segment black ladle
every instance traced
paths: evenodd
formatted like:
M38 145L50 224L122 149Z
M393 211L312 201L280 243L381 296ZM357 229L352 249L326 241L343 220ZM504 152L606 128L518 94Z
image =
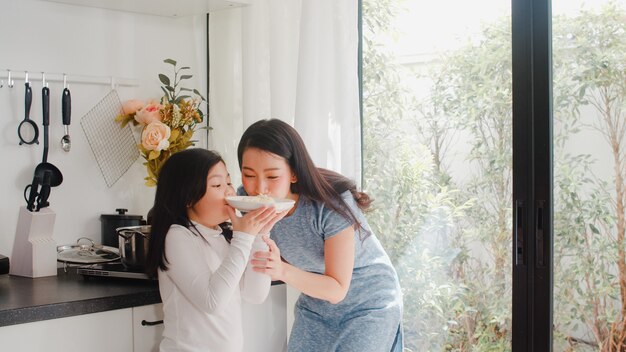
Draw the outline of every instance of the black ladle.
M39 132L37 124L29 118L32 99L32 90L28 81L25 81L25 117L23 121L21 121L18 127L18 135L20 140L19 144L39 144L38 138L39 136Z
M48 133L49 119L49 109L50 93L48 87L44 86L42 90L43 125L44 137L44 149L42 162L37 165L35 171L35 176L41 176L41 180L43 181L46 171L50 172L49 178L51 187L55 187L61 184L63 180L62 174L58 168L47 161L49 144L48 139L49 131Z

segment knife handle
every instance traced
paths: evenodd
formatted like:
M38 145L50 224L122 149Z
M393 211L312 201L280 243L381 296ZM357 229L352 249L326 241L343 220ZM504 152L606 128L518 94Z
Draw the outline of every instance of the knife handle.
M25 119L29 119L30 115L30 111L32 102L32 89L29 82L25 82Z
M43 87L42 90L42 98L43 126L48 126L49 124L49 98L50 92L48 87Z
M43 177L41 190L37 198L37 204L36 211L38 211L42 208L49 206L48 200L50 193L51 171L45 170L43 174Z
M63 92L62 93L62 117L63 125L70 125L71 119L71 96L70 91L68 88L64 88Z

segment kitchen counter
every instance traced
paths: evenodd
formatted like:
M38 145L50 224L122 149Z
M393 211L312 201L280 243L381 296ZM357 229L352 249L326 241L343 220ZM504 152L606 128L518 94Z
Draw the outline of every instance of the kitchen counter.
M36 279L6 275L0 275L0 327L5 326L58 318L154 304L161 302L157 281L91 277L86 279L81 275L76 274L76 269L71 267L66 272L60 267L57 276L34 278Z

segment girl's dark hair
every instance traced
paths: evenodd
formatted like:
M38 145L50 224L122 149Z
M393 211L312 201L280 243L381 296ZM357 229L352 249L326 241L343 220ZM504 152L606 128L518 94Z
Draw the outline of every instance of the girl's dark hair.
M171 225L176 224L193 229L198 233L188 217L187 211L188 207L197 203L206 193L207 185L207 176L211 168L220 162L224 163L222 158L217 152L194 148L181 151L172 155L164 164L160 170L153 208L151 210L151 230L148 255L146 262L146 273L152 277L156 276L158 269L167 270L167 260L165 252L165 239Z
M258 121L249 126L243 134L237 148L239 166L241 171L243 154L247 148L255 148L266 151L284 158L297 178L297 182L291 184L291 192L303 195L316 201L323 202L328 207L336 211L353 224L356 231L359 228L362 240L370 235L369 231L363 228L358 220L341 196L343 192L350 190L357 205L362 210L366 210L370 205L372 201L366 193L358 191L355 182L336 172L316 167L311 158L301 137L295 129L284 121L277 119L267 119Z

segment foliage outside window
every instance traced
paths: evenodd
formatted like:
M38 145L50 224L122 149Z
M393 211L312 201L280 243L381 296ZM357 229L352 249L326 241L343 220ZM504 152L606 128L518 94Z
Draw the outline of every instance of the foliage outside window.
M363 0L364 185L379 205L369 219L395 264L403 288L405 307L404 325L406 349L412 351L511 351L511 171L512 142L510 17L485 26L479 41L475 38L465 47L447 54L429 63L429 73L417 78L430 82L426 98L413 92L403 79L416 74L397 64L374 34L393 32L394 17L401 9L395 1ZM583 11L575 17L555 17L553 21L554 85L553 90L554 128L554 206L555 274L554 297L555 351L624 351L626 342L626 258L624 238L625 228L626 174L624 162L626 122L626 10L611 2L598 13ZM593 134L603 137L611 165L599 164L597 155L584 151L571 152L571 147ZM466 170L461 177L453 171L452 163L461 163ZM607 176L595 171L600 168L615 171Z

